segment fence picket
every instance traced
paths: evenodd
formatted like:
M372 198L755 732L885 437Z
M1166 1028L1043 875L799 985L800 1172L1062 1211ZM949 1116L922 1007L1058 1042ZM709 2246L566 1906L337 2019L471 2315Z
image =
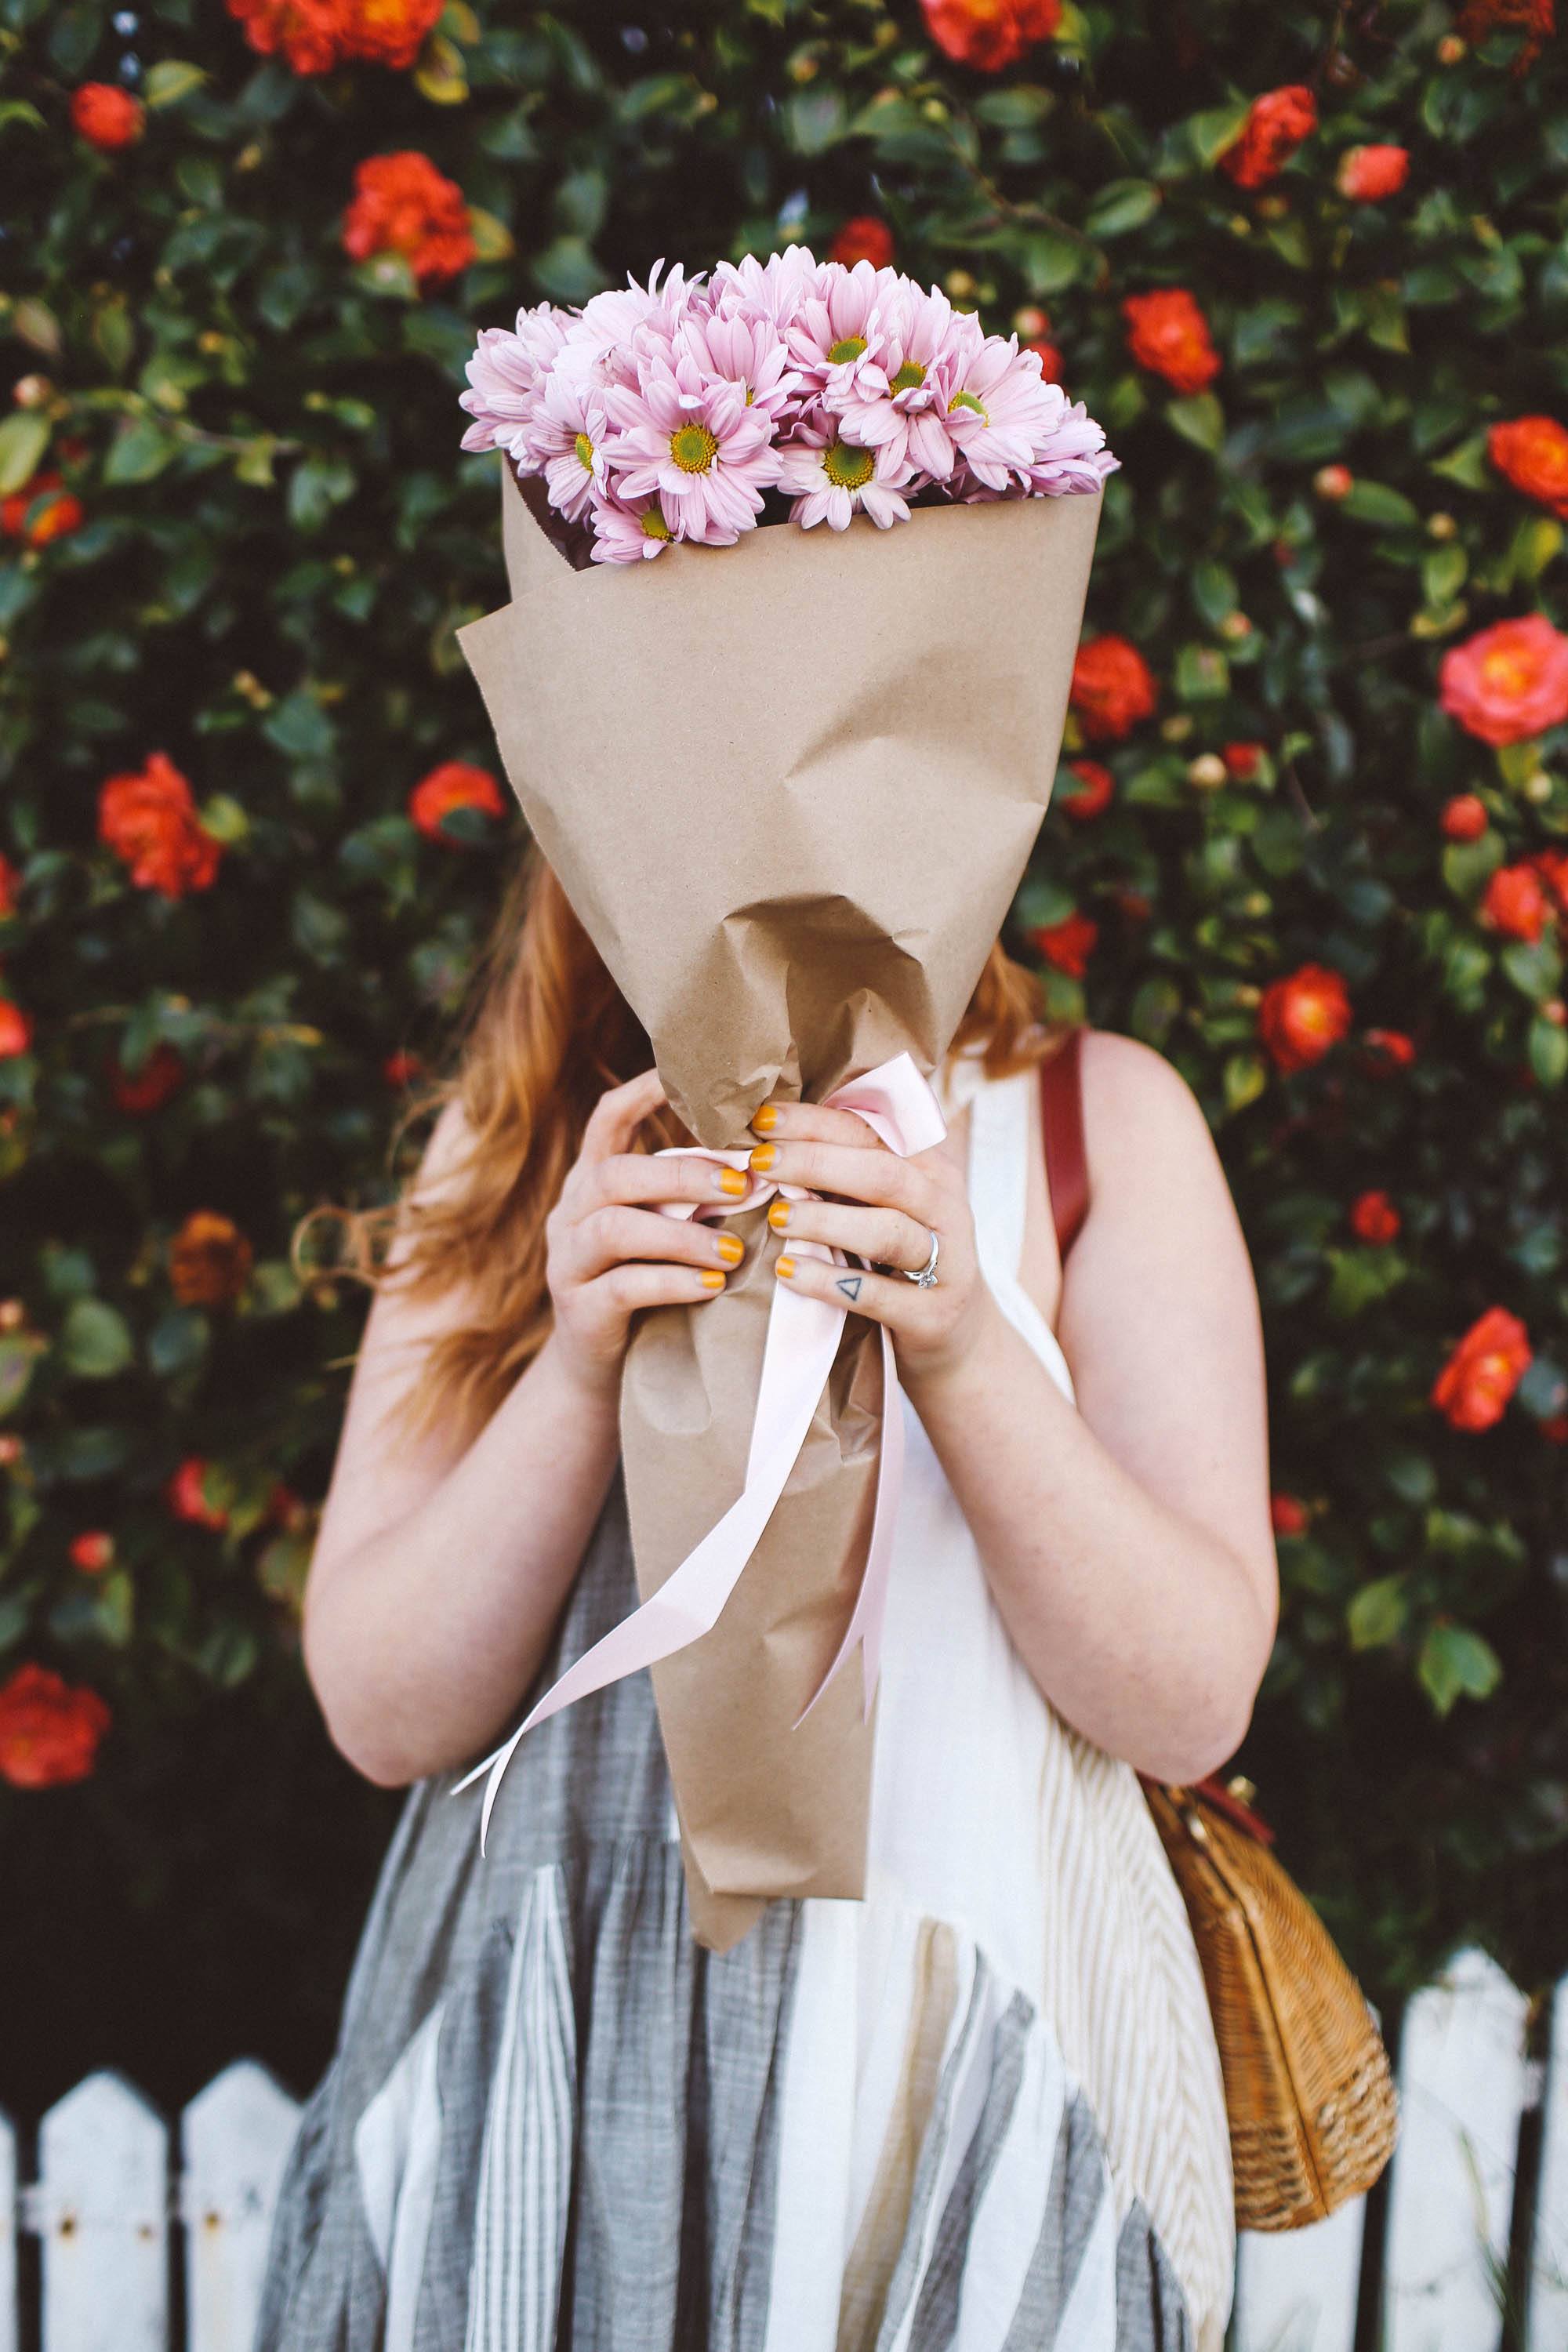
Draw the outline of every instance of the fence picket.
M87 2078L45 2116L39 2132L39 2182L32 2201L33 2219L43 2243L43 2352L166 2352L168 2331L167 2219L167 2130L160 2118L129 2083L100 2072Z
M16 2221L18 2208L17 2168L15 2132L5 2112L0 2109L0 2352L17 2352L17 2295Z
M1289 2232L1242 2234L1238 2245L1234 2352L1352 2352L1364 2222L1364 2200L1357 2198L1315 2226Z
M184 2110L182 2126L184 2169L180 2206L185 2229L188 2352L249 2352L261 2289L272 2214L300 2110L263 2066L246 2060L231 2065L203 2090Z
M1527 2352L1559 2352L1568 2342L1568 1979L1566 1976L1557 1986L1553 2000L1543 2105L1542 2161L1538 2186L1526 2330Z
M1521 2117L1525 2101L1525 1999L1485 1954L1471 1949L1458 1956L1436 1983L1415 1995L1407 2011L1400 2053L1402 2127L1391 2179L1385 2276L1385 2352L1496 2352L1501 2341L1503 2287Z

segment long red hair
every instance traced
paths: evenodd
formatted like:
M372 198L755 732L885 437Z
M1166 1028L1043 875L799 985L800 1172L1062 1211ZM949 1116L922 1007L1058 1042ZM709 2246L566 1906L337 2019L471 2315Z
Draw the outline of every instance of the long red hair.
M601 1094L651 1066L652 1049L548 864L536 850L524 861L504 899L452 1077L425 1092L411 1118L456 1102L461 1108L460 1139L438 1185L419 1192L412 1180L392 1207L344 1218L348 1247L338 1266L427 1300L459 1292L464 1312L427 1349L407 1406L416 1427L452 1420L468 1432L483 1425L543 1343L551 1328L544 1223L579 1150L588 1116ZM985 1074L999 1077L1039 1061L1053 1046L1058 1033L1042 1024L1037 980L994 944L954 1040L954 1050L983 1041ZM668 1110L647 1123L647 1148L687 1139ZM395 1231L399 1244L389 1263L385 1244Z

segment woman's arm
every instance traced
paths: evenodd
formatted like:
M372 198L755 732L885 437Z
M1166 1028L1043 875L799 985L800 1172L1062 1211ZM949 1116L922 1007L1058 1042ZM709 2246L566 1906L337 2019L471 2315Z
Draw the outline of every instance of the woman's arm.
M996 1306L978 1272L961 1175L940 1153L908 1163L843 1142L785 1144L792 1124L823 1115L780 1107L773 1173L879 1206L792 1208L787 1231L858 1248L884 1265L923 1264L932 1228L942 1238L942 1282L925 1293L892 1276L864 1276L855 1306L892 1328L903 1378L975 1535L998 1606L1025 1663L1062 1717L1099 1746L1163 1780L1194 1780L1226 1761L1243 1736L1274 1634L1277 1574L1268 1513L1265 1381L1256 1289L1233 1205L1202 1112L1174 1068L1136 1042L1096 1032L1086 1042L1083 1074L1091 1207L1065 1269L1058 1328L1079 1394L1077 1412ZM824 1296L842 1275L803 1257L790 1279Z
M617 1461L619 1373L630 1317L642 1305L708 1300L722 1290L730 1234L655 1215L652 1200L710 1200L720 1171L700 1160L658 1161L627 1150L640 1123L664 1098L654 1073L605 1096L592 1118L581 1157L549 1222L553 1334L488 1423L466 1449L443 1431L411 1444L396 1417L432 1340L465 1319L460 1291L432 1304L411 1300L394 1284L379 1292L369 1316L305 1598L304 1648L307 1668L334 1743L367 1778L393 1786L468 1762L501 1734L539 1670ZM448 1111L438 1127L416 1188L416 1199L434 1197L467 1149L461 1118Z

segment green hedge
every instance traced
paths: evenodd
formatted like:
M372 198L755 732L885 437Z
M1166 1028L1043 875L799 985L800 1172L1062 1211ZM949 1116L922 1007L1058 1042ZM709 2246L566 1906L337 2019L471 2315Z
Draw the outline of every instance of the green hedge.
M408 1078L440 1064L520 831L481 805L410 818L410 793L443 762L495 763L453 629L501 597L494 460L460 457L456 394L474 327L650 267L850 234L1056 352L1125 462L1106 499L1076 736L1017 918L1047 962L1055 1005L1152 1039L1186 1073L1213 1120L1255 1255L1268 1323L1285 1621L1247 1758L1300 1869L1376 1990L1396 1993L1460 1934L1481 1934L1525 1982L1563 1966L1568 1783L1563 1623L1568 1178L1563 961L1568 812L1560 604L1568 478L1562 425L1493 428L1568 415L1568 78L1531 0L1394 0L1352 10L1210 0L1022 1L980 23L966 1L802 0L685 0L527 11L413 0L392 26L350 0L1 0L12 406L0 426L0 1771L8 1975L42 2022L37 2089L110 2055L162 2084L247 2044L300 2074L318 2061L387 1810L328 1755L300 1677L294 1614L363 1307L351 1289L300 1291L287 1258L294 1222L321 1200L376 1198ZM1394 146L1405 184L1372 196L1347 151ZM1478 633L1545 614L1514 646Z

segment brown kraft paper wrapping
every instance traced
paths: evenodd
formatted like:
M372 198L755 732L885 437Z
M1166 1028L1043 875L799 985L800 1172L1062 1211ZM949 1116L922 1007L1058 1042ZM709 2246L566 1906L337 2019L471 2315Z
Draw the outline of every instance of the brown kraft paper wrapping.
M1089 494L923 509L890 530L761 528L727 551L678 546L644 564L575 570L539 526L503 459L503 529L512 603L458 632L526 819L626 998L647 1031L673 1108L701 1143L732 1147L767 1098L816 1098L904 1048L929 1075L940 1065L1017 887L1053 782L1100 502ZM875 1330L851 1315L824 1399L773 1520L714 1630L652 1671L699 1940L727 1949L771 1897L862 1895L872 1752L855 1660L798 1730L792 1727L839 1644L864 1563L875 1492L882 1382ZM711 1306L658 1309L639 1319L626 1360L620 1421L638 1591L647 1598L736 1498L743 1481L777 1247L760 1211L733 1221L749 1245L744 1265Z

